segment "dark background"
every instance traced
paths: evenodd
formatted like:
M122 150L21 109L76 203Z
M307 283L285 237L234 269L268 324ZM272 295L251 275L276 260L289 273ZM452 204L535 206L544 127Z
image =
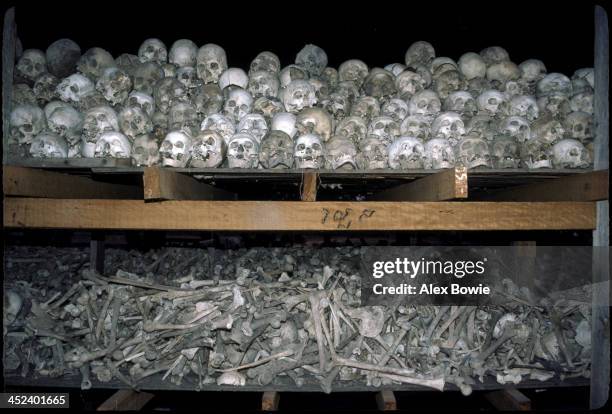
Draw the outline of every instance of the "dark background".
M330 0L325 3L291 1L272 3L261 0L246 4L230 0L187 2L124 2L81 1L9 2L2 7L15 3L18 34L24 48L45 49L52 42L64 36L75 40L84 51L95 46L107 49L116 57L122 53L136 54L140 44L148 37L159 37L169 47L176 39L189 38L199 46L210 42L220 44L227 52L229 65L246 68L259 51L269 50L279 55L283 66L293 63L296 54L306 43L315 43L327 52L330 66L337 67L344 61L353 58L361 59L371 67L404 61L404 54L409 45L416 40L427 40L435 47L437 56L447 56L456 60L464 53L470 51L478 52L487 46L498 45L508 50L511 58L517 65L528 58L537 58L545 62L549 72L560 72L570 75L580 67L593 67L593 8L596 2L588 1L554 2L550 1L469 3L465 2L399 2L383 1L338 3Z

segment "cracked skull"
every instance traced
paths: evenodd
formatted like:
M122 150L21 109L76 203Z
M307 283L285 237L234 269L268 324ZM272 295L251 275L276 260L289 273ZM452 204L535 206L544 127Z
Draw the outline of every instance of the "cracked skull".
M410 115L404 119L400 126L400 132L402 136L411 136L419 138L425 141L430 138L431 124L431 119L423 115Z
M296 168L305 169L318 169L324 167L325 157L325 147L323 142L320 137L314 134L306 134L300 136L295 140L294 149L294 162Z
M122 133L132 140L137 136L150 133L153 129L153 125L150 117L139 107L135 106L133 107L126 107L121 110L118 115L119 125Z
M468 135L458 142L456 148L456 160L467 168L486 167L490 168L492 166L491 161L491 156L488 142L483 138L478 136Z
M46 123L45 115L42 109L33 105L19 105L13 109L10 115L10 136L11 140L18 144L27 144L31 143L33 138L45 129Z
M129 76L123 71L115 67L111 67L103 70L96 84L96 90L102 94L107 101L113 105L118 105L124 102L127 98L132 88L132 83Z
M281 67L280 60L277 55L272 52L268 51L263 51L256 56L251 63L249 69L249 74L260 71L266 71L278 75L280 71Z
M125 106L135 106L141 108L150 118L155 112L155 103L154 98L150 95L137 91L133 91L128 95L128 99Z
M459 114L455 112L443 112L434 119L431 128L432 137L437 138L445 138L450 140L452 144L456 143L465 133L465 125Z
M186 90L183 84L174 78L166 77L159 81L154 89L154 97L157 110L165 114L168 113L172 105L178 102L185 102L188 100Z
M61 81L57 86L56 93L62 101L72 103L79 103L87 96L92 94L95 90L94 83L89 79L87 77L80 74L73 74Z
M259 153L259 163L265 168L291 168L294 162L293 157L293 141L288 134L280 130L270 130L262 140Z
M323 139L323 141L327 141L330 139L333 129L333 119L323 108L303 108L298 114L296 118L296 126L300 135L311 134L317 135Z
M170 107L168 120L169 130L181 130L191 136L195 136L200 128L200 124L196 110L192 104L185 102L177 102Z
M254 98L265 96L266 97L277 97L279 92L280 84L278 77L275 73L267 71L256 71L249 74L248 90Z
M388 148L388 159L389 167L393 169L423 169L423 158L425 152L423 142L419 138L413 137L408 137L404 136L396 139Z
M491 144L491 152L493 167L501 169L506 168L519 168L521 162L519 142L513 137L507 135L497 136Z
M441 111L441 102L438 96L434 91L428 90L424 90L417 93L409 100L409 111L410 115L423 115L432 119Z
M156 86L164 77L164 71L156 62L146 62L139 65L134 69L133 80L133 87L134 91L138 91L153 96Z
M353 141L346 137L340 135L336 135L329 140L326 144L326 167L332 169L357 169L356 159L357 153L357 149Z
M64 138L55 133L46 131L37 135L32 141L29 152L32 157L39 158L68 158L68 145Z
M373 119L368 127L368 135L375 135L391 143L400 133L400 129L398 123L390 117L382 116Z
M319 76L323 71L327 65L328 61L328 57L324 50L317 46L312 44L308 44L297 53L295 60L295 64L305 69L310 75Z
M82 143L81 156L88 158L93 158L95 151L95 145L98 139L103 133L113 131L119 131L119 123L117 114L110 106L98 106L90 109L85 113L82 134Z
M238 124L237 129L237 133L245 133L250 134L259 144L268 131L268 126L264 116L260 114L251 113L246 115L242 118Z
M293 80L281 91L281 99L287 112L293 113L297 113L304 108L314 106L316 103L316 97L314 88L307 80Z
M506 98L504 94L496 90L491 89L483 92L478 96L477 101L478 107L480 111L484 114L491 116L504 116L507 112L507 102Z
M78 144L81 140L84 119L82 114L70 106L64 106L56 108L47 119L47 125L49 130L61 136L66 140L70 147L73 147Z
M387 101L382 105L381 111L381 115L390 117L396 121L396 122L401 123L405 119L408 114L408 106L403 99L394 98Z
M157 165L160 160L159 146L157 141L150 134L145 134L136 137L133 141L131 157L133 166L150 166Z
M565 129L566 138L572 138L577 139L583 143L593 138L594 136L593 119L592 115L585 112L571 112L564 120L563 124Z
M259 145L255 138L246 133L236 133L229 142L227 154L228 164L229 168L256 168L259 161Z
M206 84L201 87L193 99L197 112L200 117L204 117L221 111L223 106L224 98L221 89L215 84Z
M166 136L160 146L160 154L163 166L181 168L185 168L189 162L192 143L191 139L184 131L171 131Z
M200 126L200 130L211 130L219 133L227 144L235 133L236 132L234 123L231 119L221 114L213 114L206 117L202 122Z
M226 53L223 48L215 44L210 43L202 46L198 51L196 58L197 75L205 84L218 82L221 75L228 67Z
M355 116L351 116L342 119L338 124L335 130L336 135L344 136L350 139L357 145L366 137L367 131L367 126L366 122L363 118Z
M102 134L98 139L96 143L94 154L95 158L131 158L131 145L129 139L122 133L115 131L110 131Z
M359 152L356 158L357 164L360 169L386 169L388 166L388 142L375 135L370 135L359 141Z
M443 138L433 138L424 143L423 167L426 169L440 169L453 168L455 164L455 157L454 150L449 141Z
M223 110L224 114L235 122L238 122L247 114L252 112L253 104L253 98L245 89L234 89L229 91Z
M191 157L190 166L198 168L215 168L221 165L225 157L227 147L224 139L219 133L211 130L203 130L194 138L191 150Z
M555 168L588 168L591 164L591 156L583 144L579 141L575 139L563 139L552 146L552 163Z
M502 134L507 135L522 143L530 139L531 139L531 131L529 122L526 119L519 116L511 116L502 120L499 125L499 132Z
M104 70L107 68L116 66L113 58L111 54L102 48L94 47L87 50L81 57L77 63L77 70L89 78L93 81L97 80Z
M161 40L154 38L149 38L144 41L139 48L138 53L139 60L143 63L148 62L154 62L160 64L166 63L168 60L168 52L165 44Z

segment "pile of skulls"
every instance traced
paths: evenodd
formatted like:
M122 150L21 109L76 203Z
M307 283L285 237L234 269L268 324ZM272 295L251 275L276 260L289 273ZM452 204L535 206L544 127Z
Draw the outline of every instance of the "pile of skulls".
M136 54L122 54L116 58L97 46L81 54L80 46L67 38L52 43L46 51L26 49L16 62L9 136L15 152L34 157L102 157L131 158L135 166L259 168L394 169L439 169L461 164L471 168L587 168L592 160L594 73L592 68L577 69L571 79L560 73L548 73L542 61L531 58L518 65L512 62L507 51L497 46L463 54L457 61L447 57L437 57L431 44L423 41L414 42L405 53L405 62L370 68L361 60L351 59L336 68L329 67L326 52L314 45L306 45L295 57L295 63L282 68L278 56L266 50L255 57L248 70L228 66L226 51L216 44L206 44L199 48L192 40L179 39L168 49L159 39L145 39Z
M590 301L553 297L534 302L527 290L506 282L502 294L509 299L503 306L414 306L390 303L384 306L361 306L359 266L362 248L307 249L303 248L256 248L216 252L213 260L202 249L174 249L164 252L106 252L112 258L104 273L115 270L113 276L103 276L77 264L87 253L72 254L71 265L58 264L67 254L56 255L57 269L72 269L69 279L55 274L37 275L32 269L47 263L32 264L33 252L21 247L12 247L6 273L4 309L5 376L57 377L81 375L83 389L91 388L93 379L100 382L119 381L136 388L149 378L198 389L217 386L292 384L296 387L318 383L326 393L350 383L376 387L394 384L414 384L441 390L449 382L466 394L487 376L502 384L590 376ZM192 263L182 267L174 276L159 267L170 255ZM116 267L128 262L142 271L140 275ZM58 278L69 282L52 285L49 281ZM204 265L192 258L207 258ZM157 271L167 274L159 279Z

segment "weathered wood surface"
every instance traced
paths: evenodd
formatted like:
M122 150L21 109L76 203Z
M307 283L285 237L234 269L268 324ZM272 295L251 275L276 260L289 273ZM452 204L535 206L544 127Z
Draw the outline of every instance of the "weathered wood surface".
M376 398L377 406L379 411L396 411L398 408L396 399L393 391L387 389L381 391L377 393Z
M146 167L143 175L144 197L145 200L225 200L234 199L235 195L231 193L217 188L211 185L204 183L198 181L192 177L167 169L156 167Z
M140 411L154 396L154 394L143 392L139 392L129 389L122 390L119 390L97 408L97 411Z
M493 407L499 411L531 411L531 400L518 390L515 388L506 388L501 390L496 391L486 394L485 397L493 406Z
M280 399L280 393L276 391L264 391L262 397L261 410L269 412L278 411Z
M457 199L464 199L468 197L468 170L464 167L455 167L455 168L444 170L396 187L377 193L371 200L416 201L441 201Z
M313 171L308 171L303 174L301 185L301 192L300 197L302 201L307 201L311 202L316 201L317 197L318 177L318 173Z

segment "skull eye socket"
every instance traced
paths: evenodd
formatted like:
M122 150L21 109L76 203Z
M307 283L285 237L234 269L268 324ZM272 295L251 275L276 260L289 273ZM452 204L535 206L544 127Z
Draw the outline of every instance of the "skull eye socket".
M421 108L425 108L427 106L427 102L425 101L419 101L417 104L418 107Z
M382 129L386 126L381 122L379 122L375 124L375 129Z
M231 107L232 108L236 106L236 102L232 100L228 101L228 107Z
M234 142L231 143L230 146L231 149L237 149L238 147L238 143L234 141Z
M320 151L321 147L318 143L314 143L312 146L313 149L318 151L319 149Z
M251 149L253 147L253 143L251 141L248 141L244 142L243 146L248 149Z
M178 141L173 145L176 147L181 149L184 148L184 143L182 141Z
M519 122L515 120L514 120L510 122L510 125L514 127L517 127L519 124Z
M298 91L294 93L293 96L294 99L300 99L304 96L303 95L300 91Z
M144 148L142 147L136 147L134 150L135 155L136 154L141 155L144 153Z
M494 98L490 98L487 100L488 104L489 104L493 105L497 103L497 100Z
M248 110L248 106L246 104L242 104L241 106L240 104L240 109L244 111L247 111Z
M158 149L154 147L152 148L150 148L149 153L152 156L157 156L159 153Z
M219 68L219 67L218 63L214 62L211 62L210 65L210 69L211 69L215 70Z
M208 145L213 146L215 143L216 142L214 138L212 137L208 137L208 139L204 142Z
M302 144L298 144L297 148L299 151L303 151L305 149L305 145L301 143Z
M579 124L575 126L574 130L579 132L583 130L583 126L580 124Z

